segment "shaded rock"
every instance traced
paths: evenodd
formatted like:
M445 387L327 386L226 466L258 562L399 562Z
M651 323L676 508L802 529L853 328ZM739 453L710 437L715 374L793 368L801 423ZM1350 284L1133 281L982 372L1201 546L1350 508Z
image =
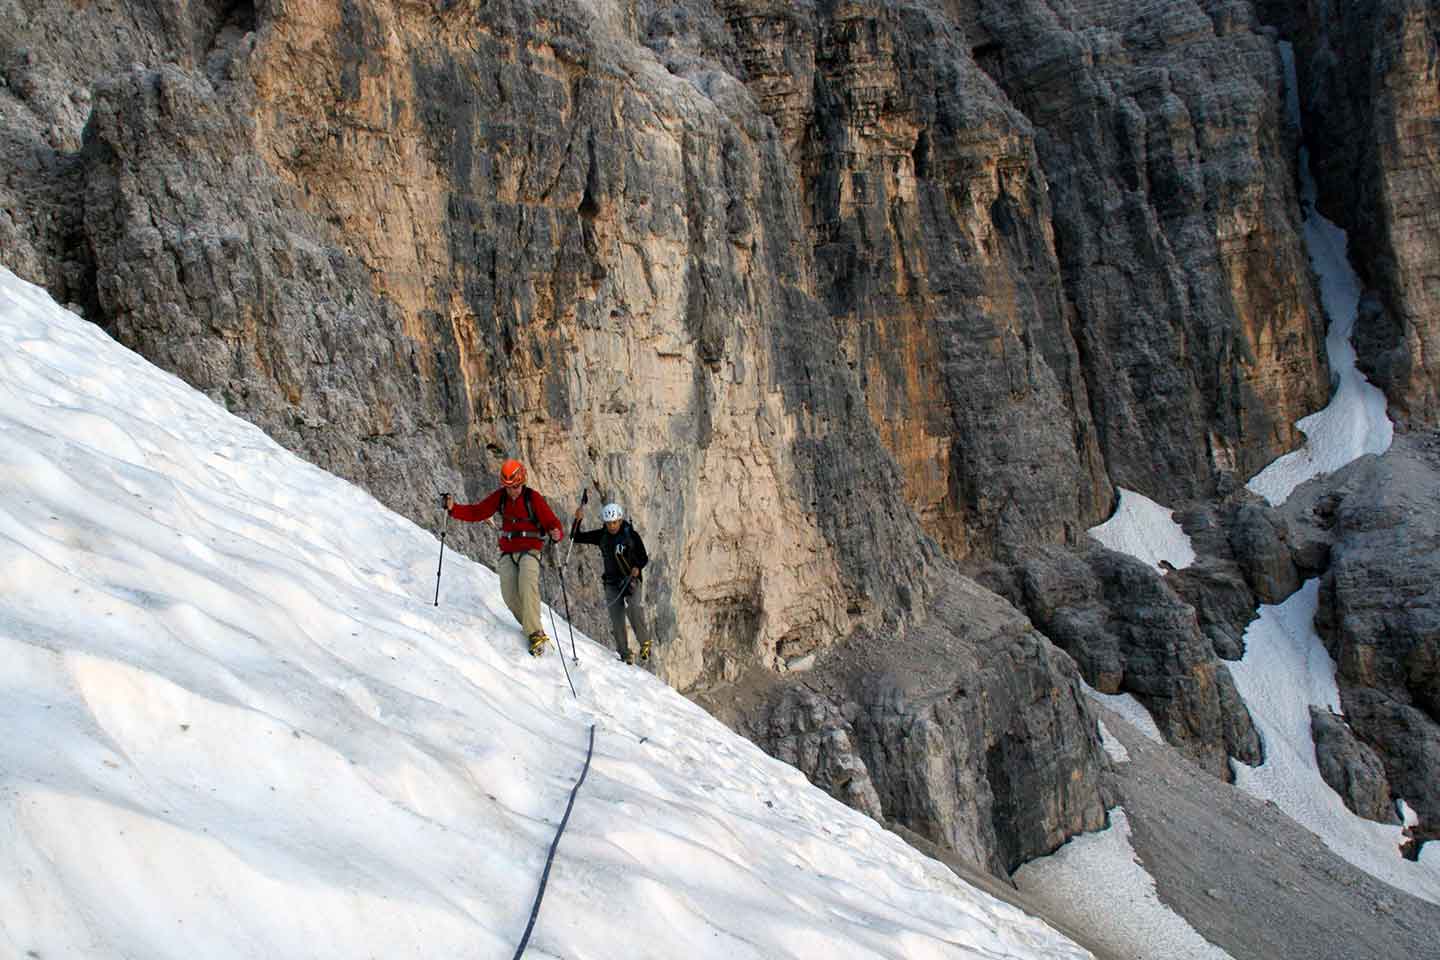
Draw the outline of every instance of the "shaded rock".
M761 740L771 754L802 771L810 781L846 804L884 823L884 809L854 739L853 729L836 704L803 686L785 687L769 715L770 726Z
M1248 584L1261 604L1278 604L1300 588L1302 578L1291 554L1289 530L1284 520L1265 507L1253 503L1241 506L1236 512L1231 530L1231 547Z
M1093 545L1073 552L1057 548L1033 552L1015 565L1021 606L1040 630L1074 658L1087 682L1104 693L1132 692L1149 709L1166 738L1216 776L1229 779L1229 756L1251 764L1260 762L1259 737L1224 665L1218 662L1211 644L1201 631L1193 608L1184 602L1152 568L1134 559Z
M1440 175L1432 159L1440 149L1440 94L1433 80L1435 63L1440 54L1440 10L1429 0L1383 0L1365 4L1259 4L1265 16L1294 38L1304 124L1323 213L1347 230L1352 259L1364 286L1354 340L1361 369L1386 393L1392 418L1403 427L1422 429L1440 425L1440 288L1426 279L1440 273L1440 249L1434 242L1434 212L1440 204Z
M977 60L1031 122L1054 213L1055 244L1070 302L1099 444L1113 483L1173 504L1208 494L1230 473L1246 477L1302 440L1294 421L1324 405L1328 390L1321 350L1323 322L1298 229L1293 144L1283 118L1280 60L1273 40L1260 32L1249 5L1070 3L1026 0L1015 3L966 3L960 6Z
M1427 836L1440 828L1440 719L1435 696L1436 643L1440 635L1440 433L1398 435L1390 451L1379 457L1365 457L1325 480L1302 487L1286 509L1293 525L1308 527L1307 537L1332 537L1331 567L1322 580L1316 626L1337 666L1336 677L1344 713L1354 734L1382 758L1393 796L1406 801L1420 818L1416 834Z
M1423 712L1386 696L1370 688L1348 687L1342 689L1342 703L1351 726L1382 758L1392 795L1407 802L1420 819L1413 834L1428 839L1434 838L1437 832L1434 810L1440 802L1440 779L1435 774L1440 768L1440 728Z
M826 305L848 362L859 377L869 415L902 474L904 495L932 536L953 556L988 555L996 545L1072 539L1104 511L1112 494L1099 456L1072 318L1060 281L1047 189L1030 126L971 58L971 41L940 5L839 3L822 5L724 2L721 8L747 88L774 123L801 188L814 247L815 293ZM673 59L679 42L668 28L661 49ZM669 28L677 15L662 13Z
M1231 536L1236 510L1233 500L1214 506L1194 504L1176 512L1176 518L1189 538L1196 555L1190 566L1166 572L1165 581L1195 612L1202 631L1217 656L1226 660L1238 660L1244 656L1244 632L1256 614L1256 598L1237 559Z
M1246 627L1255 618L1256 608L1254 595L1235 562L1201 554L1189 567L1166 573L1165 581L1183 601L1193 608L1203 635L1208 639L1216 655L1225 660L1239 660L1244 654L1243 638Z
M731 703L718 709L772 754L797 763L816 784L874 817L873 796L886 822L896 822L952 852L974 867L1005 878L1019 863L1055 849L1069 836L1104 824L1105 798L1099 785L1104 755L1072 662L1031 629L1005 604L967 580L953 577L932 592L937 599L928 619L899 637L858 636L828 653L803 681L777 680L756 693L759 709Z
M1405 676L1407 688L1417 705L1432 718L1440 718L1440 635L1432 635L1418 638L1405 660Z
M1310 709L1311 731L1321 775L1343 800L1348 808L1359 816L1382 823L1399 823L1383 762L1375 752L1357 739L1343 718L1331 714L1328 710L1312 705Z

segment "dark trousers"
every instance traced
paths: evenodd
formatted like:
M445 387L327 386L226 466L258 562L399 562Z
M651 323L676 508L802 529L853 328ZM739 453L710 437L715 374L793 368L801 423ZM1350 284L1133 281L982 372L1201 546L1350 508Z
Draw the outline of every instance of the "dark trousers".
M638 648L645 646L649 636L641 609L643 584L630 581L627 596L620 597L621 584L604 583L605 594L612 632L616 648L623 659L630 660L631 653L626 627L626 618L634 632Z

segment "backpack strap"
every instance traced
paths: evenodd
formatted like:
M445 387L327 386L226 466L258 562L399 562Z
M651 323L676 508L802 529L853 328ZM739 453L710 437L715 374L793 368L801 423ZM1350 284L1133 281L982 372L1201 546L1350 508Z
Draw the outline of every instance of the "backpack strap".
M627 518L623 523L615 538L614 547L615 558L624 575L628 578L633 576L634 571L626 556L624 551L628 549L632 541L631 535L632 529L630 522Z
M545 532L541 527L533 505L531 488L524 486L521 497L525 506L528 519L537 532L523 531L502 531L501 538L534 538L545 539Z

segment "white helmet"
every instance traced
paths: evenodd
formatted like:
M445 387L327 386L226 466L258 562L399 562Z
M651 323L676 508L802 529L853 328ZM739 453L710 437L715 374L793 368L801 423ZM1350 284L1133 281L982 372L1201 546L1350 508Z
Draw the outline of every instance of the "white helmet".
M617 503L612 502L602 507L601 516L602 521L607 523L620 520L624 516L624 512L621 506Z

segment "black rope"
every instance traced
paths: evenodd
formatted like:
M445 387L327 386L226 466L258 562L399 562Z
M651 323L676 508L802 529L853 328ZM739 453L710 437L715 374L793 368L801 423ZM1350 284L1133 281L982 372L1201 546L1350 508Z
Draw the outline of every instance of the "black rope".
M590 725L588 754L579 778L572 789L567 807L551 845L532 910L528 923L513 959L520 960L526 948L536 922L558 846L571 814L579 790L586 778L593 753L595 734L595 724Z
M605 606L607 610L616 603L625 598L626 592L629 588L633 578L633 573L626 576L624 580L619 586L619 590L615 598L607 602Z
M572 692L573 697L578 701L578 694L569 673L565 660L555 624L554 608L552 603L550 607L550 620L552 628L552 632L555 636L555 642L558 656L562 664L568 684ZM537 564L543 571L543 557L537 555Z

